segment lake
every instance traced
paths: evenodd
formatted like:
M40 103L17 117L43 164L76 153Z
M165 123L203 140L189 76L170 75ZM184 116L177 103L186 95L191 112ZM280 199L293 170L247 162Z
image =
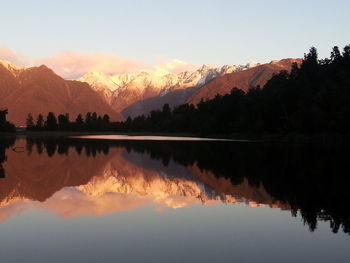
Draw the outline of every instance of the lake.
M267 144L256 142L170 138L162 137L151 138L123 137L86 137L79 138L55 138L23 137L0 140L0 262L215 262L349 262L350 252L350 216L349 209L350 197L349 160L349 149L311 145Z

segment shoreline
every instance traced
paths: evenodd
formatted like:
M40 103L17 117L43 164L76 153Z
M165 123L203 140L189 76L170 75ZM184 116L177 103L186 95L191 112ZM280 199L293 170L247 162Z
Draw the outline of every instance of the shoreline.
M150 137L154 136L169 137L187 137L209 139L214 139L232 141L247 141L251 142L274 143L308 144L333 145L346 145L350 144L350 135L330 134L302 135L304 134L288 134L284 135L274 134L264 134L260 135L246 134L222 134L204 135L196 133L171 133L133 132L101 132L85 131L81 132L75 131L18 131L14 133L6 133L0 132L0 138L28 137L45 138L50 138L86 136L116 135L127 136L145 136Z

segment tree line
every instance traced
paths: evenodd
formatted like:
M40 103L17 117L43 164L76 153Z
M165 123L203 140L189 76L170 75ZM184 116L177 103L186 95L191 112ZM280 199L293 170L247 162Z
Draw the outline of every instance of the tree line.
M71 121L68 113L64 114L60 114L56 117L55 113L49 112L45 119L42 114L39 114L35 120L31 113L29 113L26 120L26 124L27 130L34 131L107 131L111 129L110 121L110 117L106 114L102 116L99 115L95 112L92 113L90 112L87 113L83 119L83 114L78 114L75 120Z

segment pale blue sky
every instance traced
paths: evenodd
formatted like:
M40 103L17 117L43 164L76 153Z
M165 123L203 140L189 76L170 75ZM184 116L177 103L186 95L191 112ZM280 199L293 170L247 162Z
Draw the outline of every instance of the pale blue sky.
M227 1L223 0L178 0L174 1L158 0L130 0L126 1L106 0L93 1L89 0L62 1L38 0L1 0L0 30L1 34L0 44L25 55L39 58L51 56L63 50L70 50L80 52L101 52L133 59L152 64L158 56L169 60L175 58L196 64L235 64L253 61L263 62L288 57L300 57L313 45L317 47L321 56L328 56L332 46L336 45L343 46L350 43L350 0L323 0L319 1L297 0L290 1L272 0Z

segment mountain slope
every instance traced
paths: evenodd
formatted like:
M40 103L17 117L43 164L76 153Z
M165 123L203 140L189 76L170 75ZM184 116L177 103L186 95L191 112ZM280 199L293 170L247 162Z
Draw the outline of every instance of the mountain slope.
M88 84L76 81L68 81L63 79L57 75L50 69L45 66L26 68L19 68L0 61L0 107L9 109L8 120L16 125L24 125L28 113L32 113L35 116L40 113L44 115L51 111L57 114L70 113L72 120L79 113L85 114L90 111L95 111L99 114L108 114L112 120L118 120L122 119L121 115L114 111Z
M197 104L203 99L212 99L218 94L222 95L230 93L232 88L238 88L247 91L251 87L264 86L269 79L275 74L283 70L289 71L293 63L301 63L301 59L283 59L278 61L273 61L269 63L260 65L243 71L238 72L234 72L220 76L205 85L199 89L189 98L187 102L193 104Z
M186 102L194 93L200 87L189 87L191 88L179 89L170 91L164 95L159 95L144 99L136 102L125 108L121 113L126 118L129 116L133 118L142 114L146 115L153 110L157 110L162 108L164 104L168 104L172 108L176 106L180 105Z

